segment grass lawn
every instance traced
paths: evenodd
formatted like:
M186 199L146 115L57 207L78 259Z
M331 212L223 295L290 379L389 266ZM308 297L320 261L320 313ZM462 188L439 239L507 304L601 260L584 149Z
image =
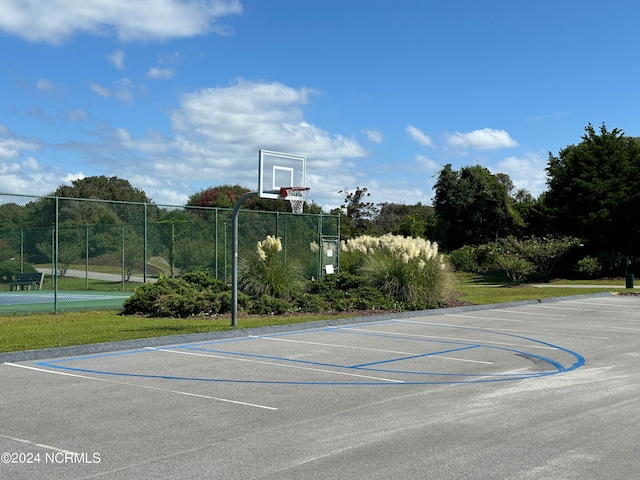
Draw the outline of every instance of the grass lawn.
M173 335L219 331L232 329L230 316L212 319L196 318L187 319L131 317L119 315L119 311L101 311L61 313L57 315L47 314L38 314L26 316L0 316L0 352L5 352L77 345ZM238 329L321 320L337 317L329 315L309 315L305 316L275 316L238 318Z
M624 285L624 280L582 281L561 281L549 283L549 287L526 284L518 286L510 286L507 278L499 275L479 275L463 273L456 273L457 283L456 290L461 293L459 300L479 305L517 301L530 300L604 292L615 290L609 287ZM594 285L594 288L572 287L570 285ZM551 285L566 285L566 287L560 288Z
M88 312L61 313L57 315L47 314L38 314L26 316L0 316L0 352L6 352L144 338L162 336L227 330L231 329L229 316L211 319L198 318L184 319L129 317L121 316L118 311L92 311ZM505 278L494 276L481 276L466 274L456 274L457 282L456 290L460 292L459 300L475 304L488 304L610 291L607 287L579 288L534 287L529 285L508 288ZM321 320L337 317L333 315L306 315L304 316L286 316L242 317L238 318L238 329ZM357 312L350 315L340 313L339 318L347 316L360 316ZM620 285L619 281L610 285ZM600 285L606 284L602 282L594 282Z

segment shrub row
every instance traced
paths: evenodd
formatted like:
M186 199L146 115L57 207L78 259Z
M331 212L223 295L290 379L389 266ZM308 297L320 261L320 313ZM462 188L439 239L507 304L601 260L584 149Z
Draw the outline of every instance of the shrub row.
M364 310L397 311L430 308L435 305L398 301L372 286L366 284L365 278L348 273L336 273L308 283L304 287L291 292L289 298L285 299L266 294L255 297L251 297L243 292L238 292L238 311L250 314L267 315L271 314L337 312ZM231 291L229 287L211 277L207 277L209 273L199 273L198 282L192 275L179 278L161 277L158 282L145 284L137 288L134 294L124 302L124 314L131 315L135 314L153 317L177 317L181 318L231 313Z
M464 272L477 273L501 270L517 285L531 278L548 281L553 273L564 278L590 279L609 276L620 276L625 272L624 263L625 256L618 252L599 252L594 256L584 255L582 247L575 239L566 238L551 238L518 240L508 237L499 241L478 246L464 246L448 254L448 261L454 270Z

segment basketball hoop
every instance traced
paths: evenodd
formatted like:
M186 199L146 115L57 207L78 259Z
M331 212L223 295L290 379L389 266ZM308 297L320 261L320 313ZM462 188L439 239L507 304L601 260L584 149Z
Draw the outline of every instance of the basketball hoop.
M292 209L292 213L299 214L303 212L304 203L308 192L311 189L307 187L280 187L280 197L290 202Z

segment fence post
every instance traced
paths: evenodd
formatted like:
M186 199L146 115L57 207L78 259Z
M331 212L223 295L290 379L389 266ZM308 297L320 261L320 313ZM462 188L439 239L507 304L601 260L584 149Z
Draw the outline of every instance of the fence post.
M147 254L148 256L147 247L147 231L148 227L147 222L148 222L147 217L147 204L145 201L143 211L144 215L143 216L143 282L146 283L147 281Z
M55 215L54 220L53 243L54 277L53 276L54 296L54 315L57 315L58 287L58 266L59 238L58 226L59 220L59 197L55 196Z
M238 276L238 217L241 206L247 199L258 196L258 192L250 192L241 196L237 201L234 207L232 215L233 230L232 235L232 322L231 327L237 327L237 304L238 288L237 284Z
M85 227L85 289L88 290L89 288L88 282L89 278L89 227L87 224Z

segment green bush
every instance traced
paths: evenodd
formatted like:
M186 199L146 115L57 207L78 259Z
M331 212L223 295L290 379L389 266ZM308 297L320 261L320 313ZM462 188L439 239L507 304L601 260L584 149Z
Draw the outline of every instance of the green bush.
M323 296L306 292L299 292L294 295L292 300L296 311L311 313L317 313L322 312L328 309L326 301Z
M455 271L474 273L481 271L478 263L478 259L476 255L476 248L472 246L464 246L449 253L448 258L450 264Z
M616 276L620 275L624 272L623 263L622 264L623 257L620 252L610 251L604 251L598 253L596 257L602 266L601 275L605 275Z
M141 314L150 316L187 317L195 315L229 313L231 309L231 291L224 283L215 279L207 272L200 272L192 274L186 274L180 278L172 278L162 275L157 282L144 284L137 288L134 294L125 301L123 305L125 314ZM250 303L249 298L245 295L238 293L238 308L246 310Z
M399 310L403 307L395 300L370 284L364 276L341 272L336 274L326 275L308 285L308 293L307 302L313 302L311 308L320 308L338 311L363 310ZM308 305L299 304L301 311L322 311L309 309Z
M224 282L213 277L209 271L202 270L185 273L181 276L182 280L197 287L215 292L221 292L228 291L229 287Z
M262 295L261 297L251 303L249 309L249 313L253 314L262 315L266 314L269 315L273 314L280 315L292 311L292 304L285 300L267 295Z
M23 264L21 269L20 262L14 261L7 261L0 264L0 283L9 283L15 281L19 273L37 273L37 271L32 265L28 264Z
M187 284L182 280L176 279L161 275L156 283L147 283L137 287L133 295L123 302L124 314L151 314L154 310L154 304L159 297L182 291L187 288Z
M153 306L153 310L149 312L150 316L165 317L179 317L183 318L199 314L204 310L204 304L201 299L196 298L195 292L184 292L180 293L174 292L159 295L155 300Z
M356 289L365 283L365 279L361 276L346 272L341 272L324 276L317 280L309 284L308 289L309 293L318 294L328 298L335 295L339 295L349 290Z
M596 278L601 274L603 266L598 259L590 256L588 256L578 261L575 267L575 271L584 278Z
M515 286L523 283L529 275L535 272L535 267L532 263L516 254L511 252L501 252L496 258L496 262L499 268L502 269Z

